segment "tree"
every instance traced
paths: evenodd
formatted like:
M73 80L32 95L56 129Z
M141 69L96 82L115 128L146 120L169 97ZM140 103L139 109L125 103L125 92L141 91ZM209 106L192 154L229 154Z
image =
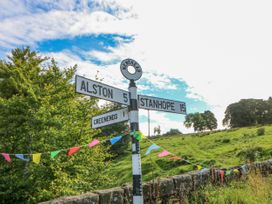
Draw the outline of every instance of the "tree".
M154 127L154 134L158 133L156 134L159 135L160 135L161 131L160 125L157 126L159 127Z
M212 130L217 128L217 121L214 115L211 111L206 111L203 113L191 113L187 115L186 116L184 124L187 128L193 127L194 129L194 131L201 131L208 130Z
M127 122L120 122L122 123L118 123L107 126L100 128L101 131L98 136L108 136L106 137L120 135L121 133L124 135L118 145L110 145L109 148L109 152L116 155L117 156L119 156L125 153L129 146L131 139L130 130L129 126ZM124 108L122 105L114 103L107 103L102 109L103 112L108 112L118 110Z
M183 134L177 129L172 129L172 127L169 131L164 134L164 136L171 135L176 135Z
M272 101L270 98L266 101L267 100L257 99L242 99L238 102L230 104L226 109L225 114L225 116L223 120L223 125L228 126L232 128L239 127L243 127L255 125L260 124L271 124L272 122Z
M28 48L13 50L7 61L0 60L0 136L1 142L0 147L2 152L13 153L31 153L49 152L48 154L43 154L40 165L20 160L11 155L12 163L7 163L2 159L0 167L1 174L0 181L0 200L4 203L35 203L64 195L74 194L98 188L114 181L105 170L110 164L109 155L102 145L100 145L93 149L83 148L73 156L67 157L64 150L54 159L50 159L50 151L65 149L67 148L89 143L98 132L90 128L90 118L94 115L99 113L96 100L75 93L72 81L76 70L76 66L62 70L58 67L56 62L40 56Z

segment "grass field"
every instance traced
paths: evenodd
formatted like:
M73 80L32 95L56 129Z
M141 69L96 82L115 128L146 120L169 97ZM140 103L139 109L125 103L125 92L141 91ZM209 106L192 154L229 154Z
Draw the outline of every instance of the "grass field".
M256 160L265 160L270 158L272 154L272 125L267 126L262 126L227 130L208 133L204 133L168 136L151 139L151 141L174 154L186 159L193 163L206 167L212 166L225 168L245 163L247 159L247 153L253 153ZM190 164L187 164L183 161L173 161L169 160L169 156L162 158L158 158L158 155L163 149L152 151L149 155L145 156L144 155L148 147L152 144L148 139L141 140L142 169L143 181L148 181L158 177L165 177L175 175L194 170L195 166ZM119 186L125 183L132 183L131 154L131 150L128 150L124 155L117 157L114 161L113 167L109 170L116 179L115 186ZM258 135L257 130L261 128L265 129L265 135Z
M203 189L193 193L193 194L190 198L186 199L187 203L208 204L272 204L272 194L271 190L272 186L272 176L267 177L263 177L260 175L252 173L246 178L240 181L234 181L226 186L207 186Z

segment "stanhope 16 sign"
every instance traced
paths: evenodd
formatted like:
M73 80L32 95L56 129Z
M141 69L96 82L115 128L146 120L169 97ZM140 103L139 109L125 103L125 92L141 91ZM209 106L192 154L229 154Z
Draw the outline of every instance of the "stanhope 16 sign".
M138 95L138 107L141 108L145 109L161 111L168 112L183 114L186 114L186 107L184 102L175 101L171 100L154 97L141 95Z

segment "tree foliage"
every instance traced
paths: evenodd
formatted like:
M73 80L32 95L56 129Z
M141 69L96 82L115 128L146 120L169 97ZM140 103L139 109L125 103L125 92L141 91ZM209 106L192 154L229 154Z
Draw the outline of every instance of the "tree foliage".
M201 131L208 130L212 130L217 128L217 121L214 115L211 111L208 110L203 113L191 113L187 115L186 116L184 124L187 128L193 127L194 129L194 131Z
M232 128L239 127L243 127L255 125L260 124L271 124L272 122L272 100L271 96L268 100L256 99L243 99L238 102L230 104L226 109L225 114L225 116L223 120L223 125L228 126Z
M74 86L72 82L76 70L76 66L61 70L55 61L40 56L35 52L33 52L28 48L13 50L7 60L0 60L0 124L1 152L14 153L35 153L48 152L48 154L43 154L40 165L20 160L11 155L12 162L8 163L2 158L0 166L1 175L0 180L0 199L2 203L35 203L64 195L75 194L100 187L107 183L111 183L114 179L110 178L106 170L110 164L109 155L105 149L100 145L93 149L83 148L73 156L67 158L66 151L62 151L55 159L50 159L50 151L58 150L89 143L98 132L90 128L90 118L99 112L96 100L75 93Z
M100 128L101 132L100 131L99 136L114 136L122 134L123 136L121 140L118 144L119 145L110 145L109 148L109 153L116 155L114 156L119 156L125 153L128 149L130 141L131 141L130 130L129 126L127 122L120 122L122 123L118 123L107 126ZM104 112L108 112L118 110L124 108L122 105L114 103L109 103L102 107L102 111Z

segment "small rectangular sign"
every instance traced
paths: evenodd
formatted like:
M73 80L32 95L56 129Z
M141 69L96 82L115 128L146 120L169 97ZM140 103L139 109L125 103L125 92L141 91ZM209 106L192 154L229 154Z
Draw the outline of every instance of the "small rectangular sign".
M129 105L129 92L108 85L95 81L76 75L75 81L76 87L76 92L95 97L103 99L114 102L120 103L125 105Z
M119 110L110 112L100 115L96 116L92 118L92 128L97 128L113 124L121 122L127 121L129 117L128 114L128 108L124 108Z
M144 109L160 111L176 113L182 114L186 114L186 106L185 102L176 101L160 98L148 96L140 95L138 95L138 107Z

